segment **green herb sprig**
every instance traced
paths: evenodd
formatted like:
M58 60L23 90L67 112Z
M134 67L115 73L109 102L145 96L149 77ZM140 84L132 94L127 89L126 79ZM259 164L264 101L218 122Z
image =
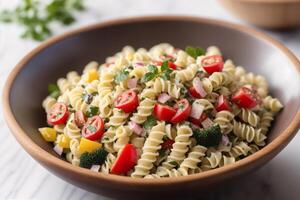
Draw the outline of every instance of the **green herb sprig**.
M56 99L59 97L60 93L59 87L55 84L49 84L48 87L48 91L51 97L55 98Z
M150 129L157 124L157 120L152 116L149 116L145 122L144 121L143 127L146 129Z
M149 72L148 72L141 78L141 82L144 83L149 81L158 77L160 77L165 80L169 80L170 78L170 74L171 74L173 70L169 68L169 61L164 61L162 64L161 68L161 72L160 73L157 67L158 66L153 65L149 65L148 68Z
M187 46L185 49L186 53L190 55L191 56L196 59L197 57L205 54L205 50L199 47L197 47Z
M49 25L53 22L58 22L64 25L68 25L74 22L75 18L73 14L76 11L80 11L84 10L83 0L51 0L48 4L42 3L38 0L22 0L21 4L13 10L6 10L0 11L0 22L9 23L16 23L24 27L24 31L20 37L32 39L37 41L41 41L52 35L52 31Z
M127 79L129 74L129 72L125 69L120 70L116 75L115 80L115 81L117 84Z
M90 106L87 111L86 114L86 116L91 117L92 117L98 114L99 112L99 107L95 106Z

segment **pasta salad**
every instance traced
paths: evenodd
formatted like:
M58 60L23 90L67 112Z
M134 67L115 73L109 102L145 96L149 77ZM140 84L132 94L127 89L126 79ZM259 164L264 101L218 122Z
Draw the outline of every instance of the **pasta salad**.
M198 47L189 46L184 50L173 47L169 44L164 43L151 47L148 52L144 47L136 50L129 46L124 47L121 52L107 58L105 63L100 65L94 61L89 63L84 67L82 75L74 71L67 73L66 77L58 79L56 84L48 84L49 94L42 103L47 115L48 126L39 129L42 136L46 141L53 143L55 152L74 165L90 169L100 173L125 175L137 178L157 178L185 176L232 164L256 152L265 145L268 131L275 116L283 107L279 100L270 96L266 79L262 76L247 72L242 66L235 66L232 60L225 60L217 46L210 46L206 51Z

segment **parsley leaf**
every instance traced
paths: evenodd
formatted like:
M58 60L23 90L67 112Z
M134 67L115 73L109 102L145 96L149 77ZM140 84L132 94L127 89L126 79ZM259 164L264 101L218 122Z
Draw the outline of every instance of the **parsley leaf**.
M156 76L157 75L151 72L147 72L141 79L141 82L144 83L149 81L155 78Z
M155 74L159 73L158 72L158 68L154 65L149 65L148 68L149 71Z
M169 62L168 61L164 61L161 66L161 70L163 71L167 71L165 70L169 69Z
M169 161L169 164L175 166L175 168L179 166L179 164L175 161Z
M69 25L75 21L73 14L74 11L80 11L84 10L83 0L51 0L50 2L46 2L37 0L22 0L20 5L13 10L4 10L0 12L0 22L10 23L14 22L24 27L24 31L21 36L24 38L28 38L36 40L41 41L52 35L52 32L50 28L50 24L55 21L63 24L64 25Z
M87 116L90 117L97 115L99 111L99 107L95 106L90 106L86 113Z
M186 53L190 55L191 56L196 59L197 57L205 54L205 50L201 48L197 47L187 46L185 49Z
M145 121L143 125L145 129L150 129L157 124L157 120L152 116L149 116L146 121Z
M118 72L115 78L115 82L118 83L119 83L127 79L129 74L128 70L127 72L126 69L122 69L122 70Z
M88 125L87 128L90 132L96 132L97 130L94 126L90 125Z
M48 91L51 97L55 98L56 99L59 97L60 93L59 87L55 84L49 84L48 87Z

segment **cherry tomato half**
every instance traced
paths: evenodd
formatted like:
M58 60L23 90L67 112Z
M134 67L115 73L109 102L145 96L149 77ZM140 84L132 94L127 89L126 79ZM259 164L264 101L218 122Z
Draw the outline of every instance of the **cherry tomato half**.
M232 101L238 105L240 107L244 108L248 108L250 109L256 106L258 102L258 98L252 90L246 87L241 87L232 97Z
M74 117L75 124L79 127L85 126L84 125L86 121L86 117L82 111L76 111Z
M176 114L176 110L171 107L167 105L155 104L154 109L154 115L158 120L163 121L170 121L175 114Z
M69 114L69 112L67 106L63 103L55 103L51 108L49 114L47 115L47 119L48 123L53 124L51 125L56 125L65 123L67 121Z
M189 89L189 91L190 95L196 98L201 98L201 96L192 85Z
M211 55L213 56L208 56L203 59L202 62L202 66L207 73L211 74L215 72L221 72L223 70L223 66L224 64L222 56L216 55Z
M204 113L202 113L200 117L199 118L199 119L194 118L190 117L189 121L195 125L196 125L200 126L203 121L207 118L207 115Z
M139 100L137 95L136 92L132 91L133 90L129 90L127 91L122 93L117 96L115 103L115 107L121 109L126 113L130 113L136 110L137 107L139 103Z
M230 105L228 100L226 96L222 95L221 94L218 98L218 103L217 101L216 109L218 112L224 110L231 111Z
M166 140L162 143L162 149L167 150L168 149L172 149L172 145L176 142L174 140L168 139Z
M188 118L189 115L191 110L191 106L188 101L187 99L183 99L179 101L175 104L174 108L177 110L177 111L175 115L170 121L172 123L178 123L182 121L183 121Z
M137 161L137 152L135 147L131 144L126 144L119 154L116 160L112 166L111 172L115 174L124 174L126 173L133 168Z
M103 135L104 131L104 123L102 119L98 116L94 116L90 118L89 118L82 129L82 136L87 139L93 141L100 140Z

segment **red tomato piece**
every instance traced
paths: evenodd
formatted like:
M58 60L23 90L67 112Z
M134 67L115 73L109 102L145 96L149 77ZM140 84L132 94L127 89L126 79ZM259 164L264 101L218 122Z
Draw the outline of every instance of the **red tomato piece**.
M215 72L221 72L223 70L223 66L224 64L222 56L216 55L211 55L213 56L208 56L203 59L201 63L202 63L202 66L207 73L211 74Z
M84 125L86 121L86 117L82 111L76 111L74 117L75 124L79 127L85 126Z
M259 100L258 99L258 98L252 90L246 87L241 87L232 97L232 101L240 107L242 108L246 108L250 109L256 106Z
M230 105L228 100L226 96L222 95L221 94L218 98L218 103L217 101L216 109L218 112L224 110L231 111Z
M177 111L175 115L170 121L172 123L178 123L187 119L189 115L191 110L191 106L188 101L187 99L183 99L179 101L175 104L174 108L177 110Z
M55 103L51 108L49 114L47 116L47 121L52 125L56 125L65 123L67 121L69 114L68 107L63 103Z
M169 68L172 68L170 69L176 70L177 69L177 65L170 61L168 63Z
M172 145L176 142L174 140L168 139L166 140L162 143L162 149L167 150L168 149L172 149Z
M194 118L190 117L189 121L194 124L200 126L203 121L207 118L207 115L205 113L201 113L203 114L199 117L199 119Z
M190 95L196 98L201 98L201 96L192 85L189 89L189 91Z
M126 173L133 168L137 161L137 152L135 147L131 144L126 144L119 154L116 160L112 166L111 172L115 174L124 174Z
M115 103L115 107L121 109L126 113L130 113L136 110L137 107L139 103L139 100L137 95L135 91L131 90L127 90L129 91L124 92L117 96Z
M94 116L90 118L89 118L82 129L82 135L83 137L92 141L100 140L104 133L104 123L102 119L98 116Z
M171 107L167 105L155 104L154 109L154 115L158 120L163 121L170 121L175 114L176 114L176 110Z
M177 68L177 65L170 61L168 61L168 67L174 70L178 69ZM162 66L163 62L159 61L154 61L152 62L158 66Z

